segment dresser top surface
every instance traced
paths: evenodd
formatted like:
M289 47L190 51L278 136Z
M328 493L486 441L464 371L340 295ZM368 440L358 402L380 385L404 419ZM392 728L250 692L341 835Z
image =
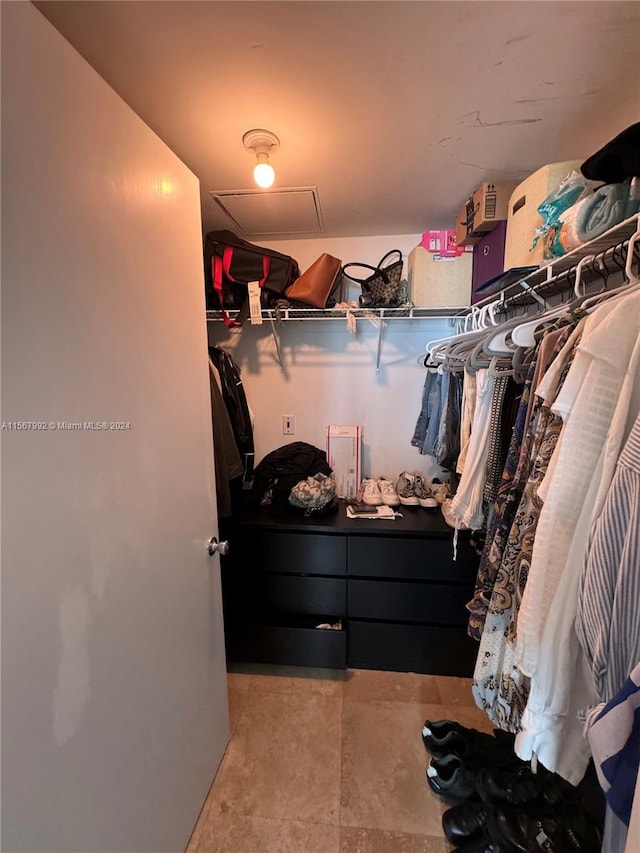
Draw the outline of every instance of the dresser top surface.
M454 530L445 523L440 510L428 510L418 507L399 506L396 510L402 515L393 519L383 519L349 518L346 513L346 504L341 499L338 511L333 515L306 516L291 509L279 511L270 506L262 506L242 512L237 519L239 525L276 531L327 533L337 535L417 536L428 538L451 538Z

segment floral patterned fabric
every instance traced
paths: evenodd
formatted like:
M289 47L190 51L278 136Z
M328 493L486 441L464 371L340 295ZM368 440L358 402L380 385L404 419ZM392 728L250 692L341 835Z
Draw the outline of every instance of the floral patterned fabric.
M466 606L470 612L468 634L476 640L481 639L492 593L512 525L533 463L532 448L541 402L533 393L540 376L548 367L560 351L584 312L577 311L559 320L555 325L548 328L542 341L548 336L553 337L552 347L543 348L540 341L533 352L517 415L497 497L489 514L485 545L478 570L474 597ZM540 359L541 348L543 353Z
M532 405L530 428L523 444L523 450L528 450L528 460L521 459L514 481L528 473L498 567L488 607L475 670L472 690L476 703L499 728L517 733L527 704L530 682L529 678L521 673L517 665L516 642L517 615L530 568L537 524L542 504L536 492L546 473L562 429L562 420L536 397ZM554 347L554 355L558 353L572 329L567 327L566 333L557 337ZM572 354L563 367L559 387L563 383L572 361Z
M476 640L481 638L496 575L510 526L518 504L521 491L516 487L515 478L523 439L529 399L535 368L535 359L531 364L527 378L525 382L508 452L496 500L489 514L485 543L478 570L474 597L466 606L470 612L468 634Z

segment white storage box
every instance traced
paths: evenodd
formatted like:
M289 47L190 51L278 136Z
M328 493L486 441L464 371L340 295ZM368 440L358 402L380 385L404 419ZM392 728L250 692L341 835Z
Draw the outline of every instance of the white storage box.
M416 246L408 256L408 278L410 299L416 307L462 307L470 305L471 297L472 265L473 251L465 251L458 257L445 257L431 253L421 246Z
M355 499L360 485L361 471L361 425L328 425L327 430L327 461L332 469L336 484L336 493L338 497Z
M537 211L538 207L552 191L557 188L574 169L579 169L583 160L572 160L543 166L517 186L510 197L507 224L505 248L505 270L515 267L543 264L544 240L539 240L535 248L531 250L531 245L535 236L536 228L543 224L542 219Z

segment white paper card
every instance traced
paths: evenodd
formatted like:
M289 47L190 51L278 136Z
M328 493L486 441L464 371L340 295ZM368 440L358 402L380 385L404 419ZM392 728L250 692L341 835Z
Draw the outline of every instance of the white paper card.
M248 282L250 317L251 324L257 325L263 323L260 301L260 290L259 281Z

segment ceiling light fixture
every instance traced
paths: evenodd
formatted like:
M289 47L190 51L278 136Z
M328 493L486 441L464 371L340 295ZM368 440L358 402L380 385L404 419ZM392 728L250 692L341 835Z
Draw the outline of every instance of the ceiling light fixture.
M253 172L254 179L257 185L262 188L268 188L273 184L275 177L275 173L273 168L269 162L269 156L270 152L279 146L279 140L277 136L268 130L260 129L252 129L244 134L242 139L244 145L247 150L251 150L255 153L257 162Z

